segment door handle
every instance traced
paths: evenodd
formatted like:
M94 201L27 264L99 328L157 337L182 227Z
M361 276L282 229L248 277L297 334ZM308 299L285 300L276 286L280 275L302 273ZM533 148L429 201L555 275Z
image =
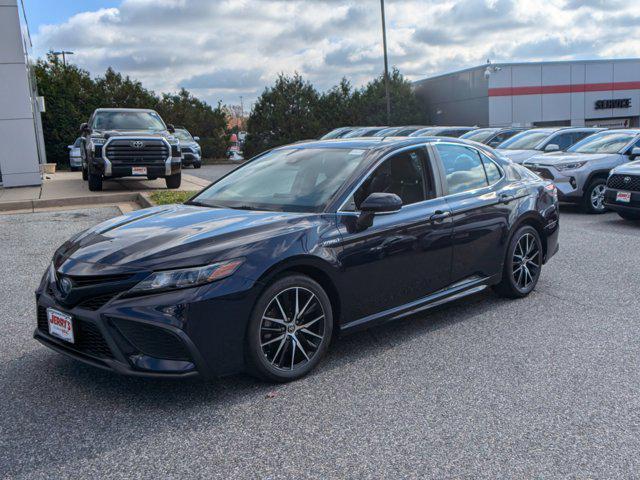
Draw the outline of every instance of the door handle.
M508 194L502 193L504 194L500 194L499 198L500 203L509 203L509 202L514 200L515 198L515 196Z
M442 220L448 218L451 214L451 212L449 211L436 210L429 218L430 221L435 221Z

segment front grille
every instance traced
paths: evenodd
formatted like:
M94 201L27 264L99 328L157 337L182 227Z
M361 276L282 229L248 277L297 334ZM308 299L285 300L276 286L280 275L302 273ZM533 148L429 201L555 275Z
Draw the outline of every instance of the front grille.
M173 360L180 360L189 361L190 357L189 352L180 338L171 332L165 329L142 323L129 321L120 319L113 319L113 322L125 338L138 350L144 354L155 358Z
M119 292L113 292L108 294L107 294L89 298L81 302L78 306L78 308L82 308L88 310L95 311L99 309L107 303L116 296Z
M194 150L190 147L181 147L181 151L184 153L194 153Z
M613 189L631 191L640 191L640 176L636 176L620 174L614 174L609 177L607 184L607 187ZM629 181L625 181L626 178Z
M170 148L164 141L155 139L140 139L144 145L141 149L133 146L135 140L112 140L108 145L106 149L106 156L114 165L125 164L129 165L131 164L145 166L149 166L163 164L170 155Z
M109 347L99 329L96 325L75 317L73 318L75 343L64 342L65 347L70 350L76 351L84 354L100 358L113 358L113 355ZM49 335L46 307L38 306L38 329L43 333Z
M126 280L131 278L134 274L120 274L116 275L88 276L66 276L71 280L74 287L84 287L102 284L112 282L118 282ZM59 282L62 277L62 275L56 271L56 277Z

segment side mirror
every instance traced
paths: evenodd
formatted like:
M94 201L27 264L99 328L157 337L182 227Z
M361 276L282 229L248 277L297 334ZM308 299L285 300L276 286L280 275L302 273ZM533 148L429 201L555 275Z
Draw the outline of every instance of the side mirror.
M171 133L175 133L175 128L173 124L167 124L167 130Z
M84 134L92 132L89 126L88 123L85 122L80 125L80 129L79 130L81 134Z
M373 223L373 219L376 214L395 212L400 210L402 206L402 200L398 195L391 193L382 193L379 192L371 194L364 200L360 206L361 213L356 222L357 231L362 231L370 227Z
M551 152L560 151L560 149L559 145L555 144L547 144L544 150L546 152Z
M640 156L640 147L633 147L630 151L629 156L633 158Z
M199 136L195 136L193 137L194 141L198 142L199 140L200 142L200 138Z
M68 145L67 149L68 147L68 149L72 149L75 147L72 145Z

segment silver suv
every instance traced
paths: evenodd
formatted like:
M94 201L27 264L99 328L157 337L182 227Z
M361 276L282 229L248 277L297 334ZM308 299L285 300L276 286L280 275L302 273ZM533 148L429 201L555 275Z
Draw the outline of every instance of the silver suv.
M620 129L603 131L586 138L564 152L549 153L535 156L524 162L524 166L535 172L542 177L553 181L557 188L560 201L581 204L587 213L602 213L606 211L604 203L604 196L607 178L611 169L634 159L640 155L640 129Z
M552 127L548 128L534 128L515 135L497 146L499 152L510 159L515 163L521 164L530 158L544 152L565 151L570 147L588 136L603 130L602 128L580 127Z

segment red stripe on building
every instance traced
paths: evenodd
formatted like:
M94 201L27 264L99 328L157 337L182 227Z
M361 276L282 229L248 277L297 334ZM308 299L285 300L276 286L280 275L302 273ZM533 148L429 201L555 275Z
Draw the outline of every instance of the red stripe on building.
M635 81L631 82L624 82L579 84L559 85L537 86L510 87L498 88L490 88L488 91L489 96L512 96L523 95L546 94L573 93L603 91L630 90L640 89L640 81Z

